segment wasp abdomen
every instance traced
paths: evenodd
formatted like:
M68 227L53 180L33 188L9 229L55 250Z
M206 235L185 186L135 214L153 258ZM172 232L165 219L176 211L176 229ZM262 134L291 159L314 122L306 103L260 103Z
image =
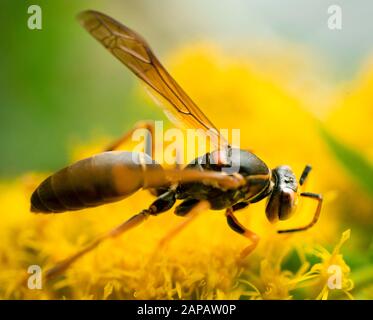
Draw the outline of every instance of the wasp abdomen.
M76 163L61 170L44 180L34 192L31 198L31 210L34 212L55 213L86 208L120 200L132 194L144 186L144 171L147 166L142 158L144 155L137 153L115 151L113 152L105 152L77 162ZM160 168L160 165L153 165L153 167Z

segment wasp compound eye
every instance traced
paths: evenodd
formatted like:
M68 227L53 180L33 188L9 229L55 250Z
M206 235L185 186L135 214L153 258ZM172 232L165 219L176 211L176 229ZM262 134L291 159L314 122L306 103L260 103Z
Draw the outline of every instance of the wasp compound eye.
M292 189L288 188L284 188L281 192L279 206L279 220L286 220L290 218L293 214L295 212L296 206L296 194Z

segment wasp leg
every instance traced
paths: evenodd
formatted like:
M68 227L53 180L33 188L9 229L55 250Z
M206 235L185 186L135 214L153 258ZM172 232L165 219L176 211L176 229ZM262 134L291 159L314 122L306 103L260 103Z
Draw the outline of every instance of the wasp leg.
M207 200L203 200L201 201L193 199L186 200L180 205L176 208L175 213L181 216L187 216L186 220L183 221L168 232L159 242L157 248L158 249L165 246L168 242L178 234L194 220L196 219L201 212L209 210L211 206Z
M322 199L322 195L313 193L305 192L304 192L300 194L300 196L307 197L315 200L318 201L318 204L313 218L311 222L305 226L291 229L283 230L279 230L276 232L281 233L288 233L302 231L306 230L310 228L315 224L316 224L320 216L323 198Z
M249 239L252 243L248 246L241 252L240 257L242 259L244 258L252 252L256 247L260 239L258 235L244 227L237 219L234 215L234 211L233 208L228 208L226 211L226 216L229 227L234 231L240 234Z
M117 149L124 143L130 139L135 131L141 129L147 129L147 136L144 147L145 153L149 155L153 160L155 156L155 129L153 121L140 121L135 124L130 130L123 134L120 138L116 140L104 149L104 151L113 151ZM152 188L148 190L152 195L157 197L161 195L166 192L167 192L168 188L164 187L158 188Z
M135 131L140 129L144 129L148 130L148 133L144 148L146 154L148 154L152 158L154 157L155 147L155 132L154 123L151 121L141 121L137 123L136 123L134 127L128 131L122 136L109 145L104 151L112 151L118 149L120 145L121 145L130 139Z
M68 268L76 261L80 258L86 254L91 251L104 241L108 239L117 237L122 234L137 226L143 222L151 215L157 215L170 209L174 204L176 200L175 195L173 191L169 191L156 199L148 208L133 216L131 218L117 226L111 230L98 237L84 248L80 250L66 259L58 263L53 267L47 271L45 276L47 280L49 280L55 277Z

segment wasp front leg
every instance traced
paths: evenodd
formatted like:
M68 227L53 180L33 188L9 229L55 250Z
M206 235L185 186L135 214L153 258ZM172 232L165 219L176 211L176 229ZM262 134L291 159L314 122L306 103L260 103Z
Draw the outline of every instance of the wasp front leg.
M260 239L258 235L252 231L249 230L242 225L237 219L234 214L234 210L238 210L242 208L248 206L246 205L242 205L238 204L230 208L227 209L225 215L226 213L227 222L230 228L234 231L242 235L247 238L251 241L251 244L248 246L241 252L240 257L242 259L249 255L256 247Z
M310 228L314 225L316 224L319 219L320 216L323 199L322 195L308 192L301 192L300 196L309 198L314 200L317 201L317 207L312 220L311 221L311 222L304 226L290 229L283 230L279 230L276 232L281 233L292 233L302 231L304 231Z

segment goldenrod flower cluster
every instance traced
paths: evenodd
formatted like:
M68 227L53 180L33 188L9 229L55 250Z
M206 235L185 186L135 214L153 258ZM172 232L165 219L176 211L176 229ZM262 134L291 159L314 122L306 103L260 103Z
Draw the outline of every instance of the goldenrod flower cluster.
M238 219L246 226L260 235L261 241L255 251L243 261L238 258L241 250L248 244L246 239L233 232L227 226L223 212L211 211L202 214L162 249L157 245L161 238L182 219L169 212L148 219L144 224L120 237L106 242L77 262L61 276L48 282L43 280L41 290L30 290L24 282L29 265L38 265L45 271L83 246L96 236L110 229L148 206L154 198L146 191L141 191L123 201L77 212L54 215L34 215L29 212L31 192L48 173L32 173L11 181L3 181L0 188L0 298L8 299L332 299L373 298L373 275L370 269L371 232L373 225L373 203L369 196L339 163L329 149L319 132L319 122L323 123L339 139L371 159L373 155L373 132L369 122L372 118L373 86L373 68L368 64L354 82L336 86L316 72L324 69L309 67L311 58L296 48L288 48L295 55L290 57L284 52L276 50L274 54L245 57L228 53L211 44L194 44L179 50L168 60L171 72L195 101L219 128L241 128L241 147L252 150L272 168L281 164L289 164L299 176L305 164L310 163L314 169L304 190L323 194L325 200L320 222L308 231L297 234L277 234L275 230L303 225L311 220L316 204L311 199L301 200L300 207L294 218L274 226L267 221L264 213L265 201L252 205L236 214ZM329 266L340 267L341 284L332 289L328 284L333 275ZM100 150L96 143L94 150L74 151L73 161Z

